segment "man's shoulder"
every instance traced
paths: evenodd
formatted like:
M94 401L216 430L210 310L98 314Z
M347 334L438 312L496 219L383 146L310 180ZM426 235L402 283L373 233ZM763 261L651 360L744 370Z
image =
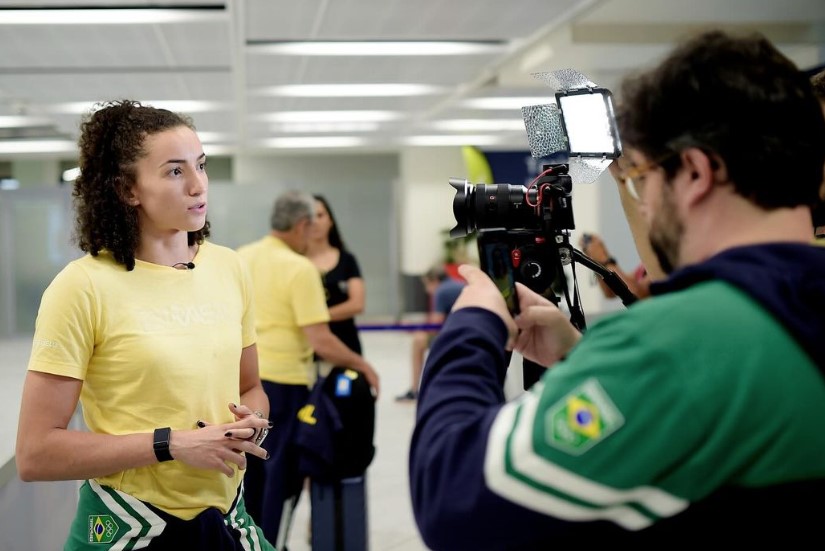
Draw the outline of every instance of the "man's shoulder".
M658 336L672 332L675 335L684 335L685 327L690 327L693 334L702 333L711 339L721 328L734 327L762 327L766 322L772 324L770 314L748 295L730 283L719 280L709 280L681 290L638 301L628 309L609 314L599 319L592 327L623 327L637 334L649 334L655 332Z
M433 293L434 298L443 297L458 296L466 284L466 283L450 278L442 281L438 284Z
M293 282L305 282L306 280L317 281L320 287L321 283L320 272L310 259L303 255L294 251L288 247L284 247L273 251L273 262L277 264L277 268L285 277Z
M253 253L263 247L264 240L265 239L261 238L254 241L245 243L239 246L236 250L239 254L244 255L248 255Z
M285 243L276 237L270 235L266 235L254 241L242 245L237 248L237 252L244 256L252 256L264 253L277 256L280 259L285 259L299 263L305 261L311 264L311 262L302 255L294 251Z
M461 291L466 285L465 281L461 281L451 278L447 278L439 284L436 290L436 293L460 293Z

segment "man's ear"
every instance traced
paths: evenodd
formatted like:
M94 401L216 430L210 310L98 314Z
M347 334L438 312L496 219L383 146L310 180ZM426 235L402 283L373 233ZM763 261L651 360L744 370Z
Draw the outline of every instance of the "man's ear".
M702 200L712 190L714 183L726 181L724 164L715 156L711 157L708 153L698 148L692 147L681 151L680 156L684 169L689 179L689 185L686 189L687 196L692 203Z

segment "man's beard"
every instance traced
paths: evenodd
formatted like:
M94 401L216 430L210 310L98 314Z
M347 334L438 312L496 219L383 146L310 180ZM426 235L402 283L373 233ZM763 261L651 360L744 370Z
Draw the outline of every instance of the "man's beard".
M649 241L662 270L667 274L672 273L678 265L680 250L680 242L685 228L679 218L674 202L670 185L666 184L663 186L661 207L652 220L649 235Z

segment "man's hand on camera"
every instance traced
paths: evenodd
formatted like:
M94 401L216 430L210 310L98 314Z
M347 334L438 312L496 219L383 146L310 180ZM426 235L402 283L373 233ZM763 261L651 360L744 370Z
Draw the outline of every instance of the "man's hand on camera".
M459 274L466 280L467 284L460 294L453 307L453 311L468 307L480 307L491 311L499 316L507 326L509 338L507 348L511 348L517 331L517 327L508 310L500 291L486 273L474 266L465 264L459 267Z
M582 336L562 312L551 302L518 282L516 285L521 313L516 317L515 322L519 330L515 342L514 349L528 359L541 365L549 367L566 355Z

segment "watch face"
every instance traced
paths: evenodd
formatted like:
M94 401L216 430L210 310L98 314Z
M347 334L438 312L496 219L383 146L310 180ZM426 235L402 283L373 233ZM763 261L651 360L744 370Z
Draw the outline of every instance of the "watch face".
M168 446L170 440L171 428L164 428L162 429L156 429L154 435L154 446L157 447L164 446Z
M153 449L157 458L160 462L172 460L173 458L170 453L169 446L170 442L171 428L165 427L166 428L155 429L153 437Z

